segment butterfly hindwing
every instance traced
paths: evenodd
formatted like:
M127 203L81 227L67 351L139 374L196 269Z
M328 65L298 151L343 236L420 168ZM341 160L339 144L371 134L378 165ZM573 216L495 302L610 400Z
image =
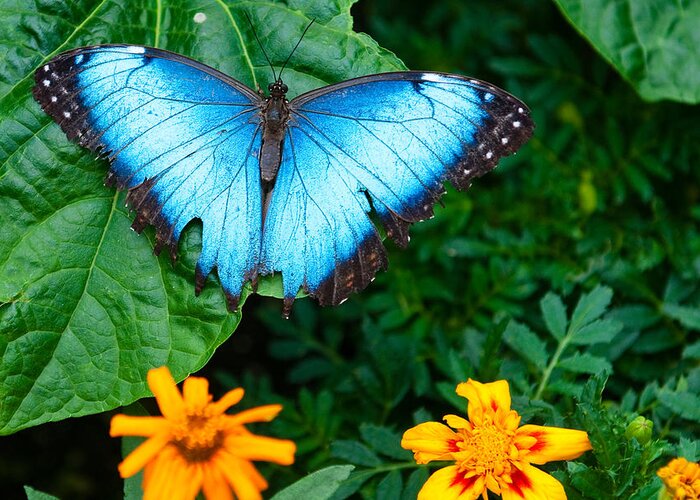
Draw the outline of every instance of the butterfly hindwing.
M80 144L109 158L111 165L106 181L128 191L127 201L137 214L133 227L139 231L148 224L156 226L157 246L169 245L173 257L181 231L192 219L199 218L203 224L203 247L197 266L197 290L201 289L207 276L215 266L231 304L235 308L244 283L256 275L261 238L262 212L258 154L261 138L261 125L258 113L262 99L250 89L211 68L170 52L145 47L116 45L80 48L60 55L37 70L34 94L42 106L61 126L68 136Z
M374 212L392 239L401 246L407 245L409 224L431 217L434 204L444 192L443 184L447 180L460 190L466 188L473 179L494 168L500 158L516 151L532 134L533 125L526 106L507 93L484 82L440 73L403 72L376 75L354 79L304 94L290 103L291 117L276 185L272 193L264 228L261 267L264 272L282 272L287 309L300 286L324 304L338 304L352 292L364 288L373 278L377 270L386 266L385 250L369 214Z
M337 304L347 297L345 290L361 289L368 285L378 269L386 268L386 254L373 224L367 222L367 214L370 210L369 200L359 192L360 186L346 175L342 167L327 150L329 146L322 136L307 135L291 128L285 138L281 166L272 192L265 222L261 260L261 273L282 272L286 314L300 287L316 296L322 304Z

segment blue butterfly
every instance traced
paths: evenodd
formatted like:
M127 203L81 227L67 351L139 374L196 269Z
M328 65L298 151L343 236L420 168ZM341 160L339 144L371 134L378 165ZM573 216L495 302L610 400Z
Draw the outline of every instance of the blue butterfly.
M164 50L132 45L102 45L75 49L59 55L36 70L35 98L73 141L108 158L111 164L106 183L128 191L127 202L137 213L132 227L139 233L148 223L156 227L156 254L166 245L174 258L182 230L194 219L202 220L202 249L196 268L195 291L198 295L215 267L232 311L237 309L243 286L250 281L254 286L259 276L282 273L286 316L300 288L324 305L342 303L352 292L364 289L387 264L386 252L372 218L379 221L389 237L401 247L408 245L408 225L431 217L446 180L459 189L495 167L499 158L515 152L531 135L534 127L527 107L513 96L485 82L451 74L409 71L364 76L315 90L286 101L287 87L278 76L269 87L269 97L254 91L234 79L194 60Z

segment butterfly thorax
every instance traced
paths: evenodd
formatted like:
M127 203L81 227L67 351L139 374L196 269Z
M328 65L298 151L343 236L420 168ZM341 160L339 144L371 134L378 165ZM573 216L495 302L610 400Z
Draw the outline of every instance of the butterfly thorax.
M289 106L286 98L287 86L279 80L269 85L270 96L266 99L262 109L263 125L263 133L262 148L260 158L260 167L261 177L265 191L269 191L273 186L281 161L281 155L287 122L289 118Z

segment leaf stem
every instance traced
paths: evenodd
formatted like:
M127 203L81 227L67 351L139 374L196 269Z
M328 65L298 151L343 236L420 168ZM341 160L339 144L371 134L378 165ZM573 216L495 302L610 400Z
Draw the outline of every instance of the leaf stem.
M566 334L559 343L557 349L552 357L545 370L534 397L536 400L540 399L547 385L552 373L564 351L568 346L573 335L573 331L570 327Z

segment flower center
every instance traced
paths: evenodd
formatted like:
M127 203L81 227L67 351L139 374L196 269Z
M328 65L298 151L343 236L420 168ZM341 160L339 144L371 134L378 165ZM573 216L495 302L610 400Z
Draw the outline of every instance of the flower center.
M202 462L207 461L223 446L224 438L223 426L224 421L221 415L210 416L206 410L200 409L187 414L184 420L172 429L173 438L171 442L188 462Z
M509 453L512 447L513 435L493 424L486 424L475 428L469 433L464 433L464 449L469 453L467 459L461 464L463 468L474 470L479 474L492 473L499 475L510 471Z

